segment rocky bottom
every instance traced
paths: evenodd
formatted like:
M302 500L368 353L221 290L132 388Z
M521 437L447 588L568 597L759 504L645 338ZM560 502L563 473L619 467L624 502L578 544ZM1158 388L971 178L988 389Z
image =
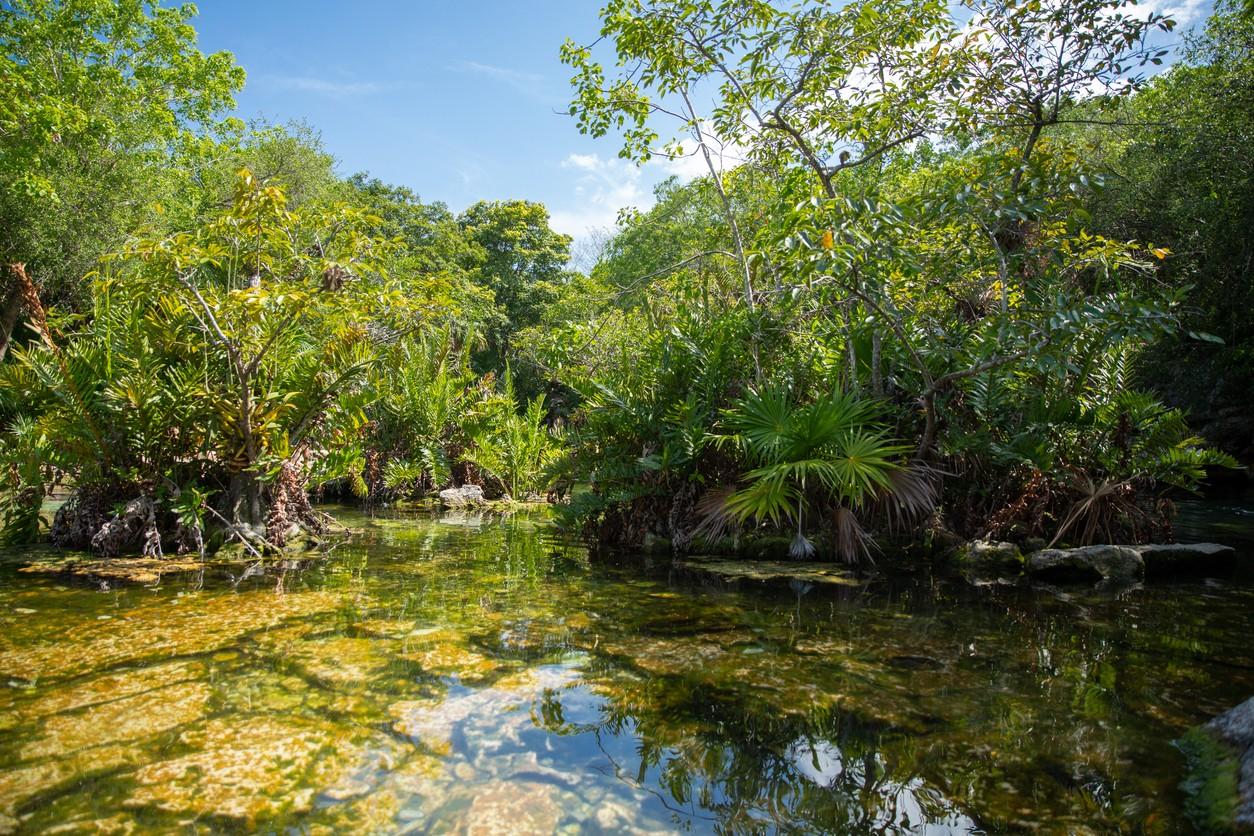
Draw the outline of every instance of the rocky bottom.
M811 576L764 562L734 573L717 561L679 570L592 562L584 550L550 538L541 519L525 514L502 518L460 515L438 519L354 518L359 537L326 557L276 573L172 573L146 585L83 585L59 575L17 572L22 560L0 562L0 830L24 832L235 830L417 833L815 831L1046 831L1172 833L1191 827L1187 757L1172 742L1254 692L1254 588L1229 581L1105 591L968 586L923 577L900 583L819 566Z

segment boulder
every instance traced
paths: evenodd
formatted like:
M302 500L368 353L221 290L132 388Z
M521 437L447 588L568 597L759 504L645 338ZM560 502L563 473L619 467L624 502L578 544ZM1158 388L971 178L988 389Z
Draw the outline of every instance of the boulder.
M1236 551L1233 547L1212 543L1190 544L1153 544L1134 547L1142 557L1147 575L1202 574L1213 572L1226 572L1232 570L1235 564Z
M977 585L986 583L991 580L1006 577L1017 576L1023 571L1024 559L1019 548L1014 543L979 540L975 540L961 545L955 553L954 561L963 578L969 582Z
M1176 743L1188 758L1189 774L1182 786L1188 797L1188 810L1195 824L1205 832L1222 832L1254 833L1254 697L1193 730Z
M1136 548L1112 545L1093 545L1068 549L1045 549L1031 554L1027 560L1027 573L1040 578L1055 581L1101 582L1106 585L1114 585L1131 583L1144 575L1145 563Z
M965 544L958 553L958 562L973 568L996 569L1011 569L1017 571L1022 568L1023 558L1019 548L1014 543L977 540Z
M484 504L486 500L483 490L480 486L467 484L462 486L443 490L439 492L439 498L442 505L449 508L458 508Z

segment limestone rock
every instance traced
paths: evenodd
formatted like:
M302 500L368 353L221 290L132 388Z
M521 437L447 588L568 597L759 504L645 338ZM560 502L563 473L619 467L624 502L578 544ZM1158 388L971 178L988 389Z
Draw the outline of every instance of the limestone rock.
M18 827L16 816L18 808L31 799L58 788L71 785L95 774L106 773L124 766L142 764L145 752L137 747L107 745L87 749L54 759L46 759L0 771L0 833L11 832Z
M1233 547L1212 543L1196 543L1194 544L1153 544L1134 547L1141 556L1145 564L1146 573L1150 575L1204 573L1216 571L1226 571L1232 569L1235 563L1236 551Z
M491 836L520 833L553 833L562 815L558 789L552 785L533 782L502 782L493 783L478 789L468 812L465 831L468 836Z
M1145 565L1141 555L1132 547L1109 545L1093 545L1069 549L1045 549L1030 555L1027 562L1027 570L1030 574L1045 579L1060 581L1100 581L1106 584L1117 584L1130 583L1143 576Z
M1189 813L1200 830L1211 832L1254 833L1254 697L1193 730L1177 743L1189 759L1190 773L1183 786L1189 797Z
M91 706L82 712L56 714L45 719L43 736L22 747L23 759L33 759L105 744L112 744L149 737L198 719L206 712L210 694L209 686L200 682L187 682Z
M485 496L482 487L475 485L464 485L460 487L446 489L439 492L439 498L442 505L451 508L457 508L475 505L480 505L486 502Z
M956 555L956 562L965 574L983 576L1006 574L1017 574L1023 569L1024 559L1019 549L1014 543L982 540L975 540L961 546Z
M206 568L206 563L194 557L165 559L125 557L120 558L82 559L75 557L65 558L59 557L40 559L18 570L25 573L56 574L99 581L130 583L146 585L159 583L165 575L200 571Z
M189 754L145 765L135 773L137 785L125 804L130 807L151 807L174 813L234 819L247 823L285 813L308 812L320 787L335 783L341 765L335 755L326 756L333 747L335 732L303 722L259 717L240 720L211 720L203 726L183 732L179 741L198 750Z

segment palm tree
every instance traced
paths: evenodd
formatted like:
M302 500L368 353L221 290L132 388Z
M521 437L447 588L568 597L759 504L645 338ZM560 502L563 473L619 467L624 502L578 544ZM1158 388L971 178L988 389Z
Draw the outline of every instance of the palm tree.
M734 444L752 467L742 478L743 485L723 495L718 512L740 522L753 519L778 525L788 521L797 527L790 553L795 558L812 556L816 548L805 534L806 513L830 512L837 554L848 563L869 558L872 542L858 516L875 507L890 506L899 518L934 508L934 492L925 473L900 462L908 448L889 439L885 427L878 421L879 404L837 391L810 404L796 405L787 391L775 387L752 392L722 414L728 433L714 437L718 444Z

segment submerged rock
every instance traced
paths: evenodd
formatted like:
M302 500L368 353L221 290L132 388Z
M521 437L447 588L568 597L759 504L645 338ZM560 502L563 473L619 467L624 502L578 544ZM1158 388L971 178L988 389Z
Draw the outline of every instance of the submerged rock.
M554 785L519 781L499 781L478 788L466 816L465 829L466 836L493 836L520 833L553 833L562 815L563 806L560 802L560 791Z
M199 662L177 661L148 667L116 670L86 680L49 688L31 689L35 696L12 710L15 718L25 722L107 703L111 703L152 692L163 693L168 686L193 682L204 675L205 669Z
M742 560L699 557L691 557L675 562L676 568L714 576L727 581L747 580L760 582L797 580L810 583L858 586L862 583L848 567L842 564L776 561Z
M334 749L335 732L300 720L257 717L238 720L213 720L181 734L179 742L198 749L190 754L146 765L134 773L137 785L126 802L127 807L153 807L169 812L232 819L250 824L261 818L308 811L321 788L334 784L345 767L341 753Z
M267 591L251 591L228 596L198 593L171 600L145 600L142 604L122 609L111 619L77 622L60 636L30 635L11 629L0 637L0 676L31 682L42 682L146 660L161 660L207 652L233 644L244 636L279 627L285 620L334 611L339 605L339 595L329 591L303 591L278 594Z
M336 636L316 639L291 641L280 645L278 649L286 660L302 669L307 676L325 685L333 687L365 684L378 678L389 663L391 644L384 640Z
M1188 733L1178 744L1189 760L1190 774L1182 786L1189 797L1189 812L1196 825L1204 831L1254 833L1254 697Z
M1057 581L1102 582L1106 584L1118 584L1131 583L1144 575L1145 565L1141 555L1132 547L1108 545L1093 545L1078 548L1066 549L1045 549L1032 554L1027 561L1027 571L1036 577Z
M0 833L12 832L20 825L16 816L19 807L30 799L58 788L67 786L91 776L106 773L143 762L145 755L141 749L127 746L100 746L57 758L0 770Z
M194 556L187 558L158 559L154 558L122 558L82 559L77 557L65 558L52 558L36 561L18 570L25 573L54 574L96 580L101 580L149 585L157 583L166 575L200 571L206 568L207 564Z
M91 706L79 712L54 714L44 721L43 735L27 744L20 751L24 759L57 756L65 752L147 738L198 719L205 714L210 696L210 688L202 682L186 682Z
M439 498L442 505L446 507L453 508L485 504L486 500L482 487L475 485L464 485L459 487L446 489L439 492Z
M1195 544L1153 544L1134 547L1144 561L1146 574L1151 575L1160 575L1202 573L1231 570L1235 564L1236 551L1233 547L1212 543L1197 543Z

